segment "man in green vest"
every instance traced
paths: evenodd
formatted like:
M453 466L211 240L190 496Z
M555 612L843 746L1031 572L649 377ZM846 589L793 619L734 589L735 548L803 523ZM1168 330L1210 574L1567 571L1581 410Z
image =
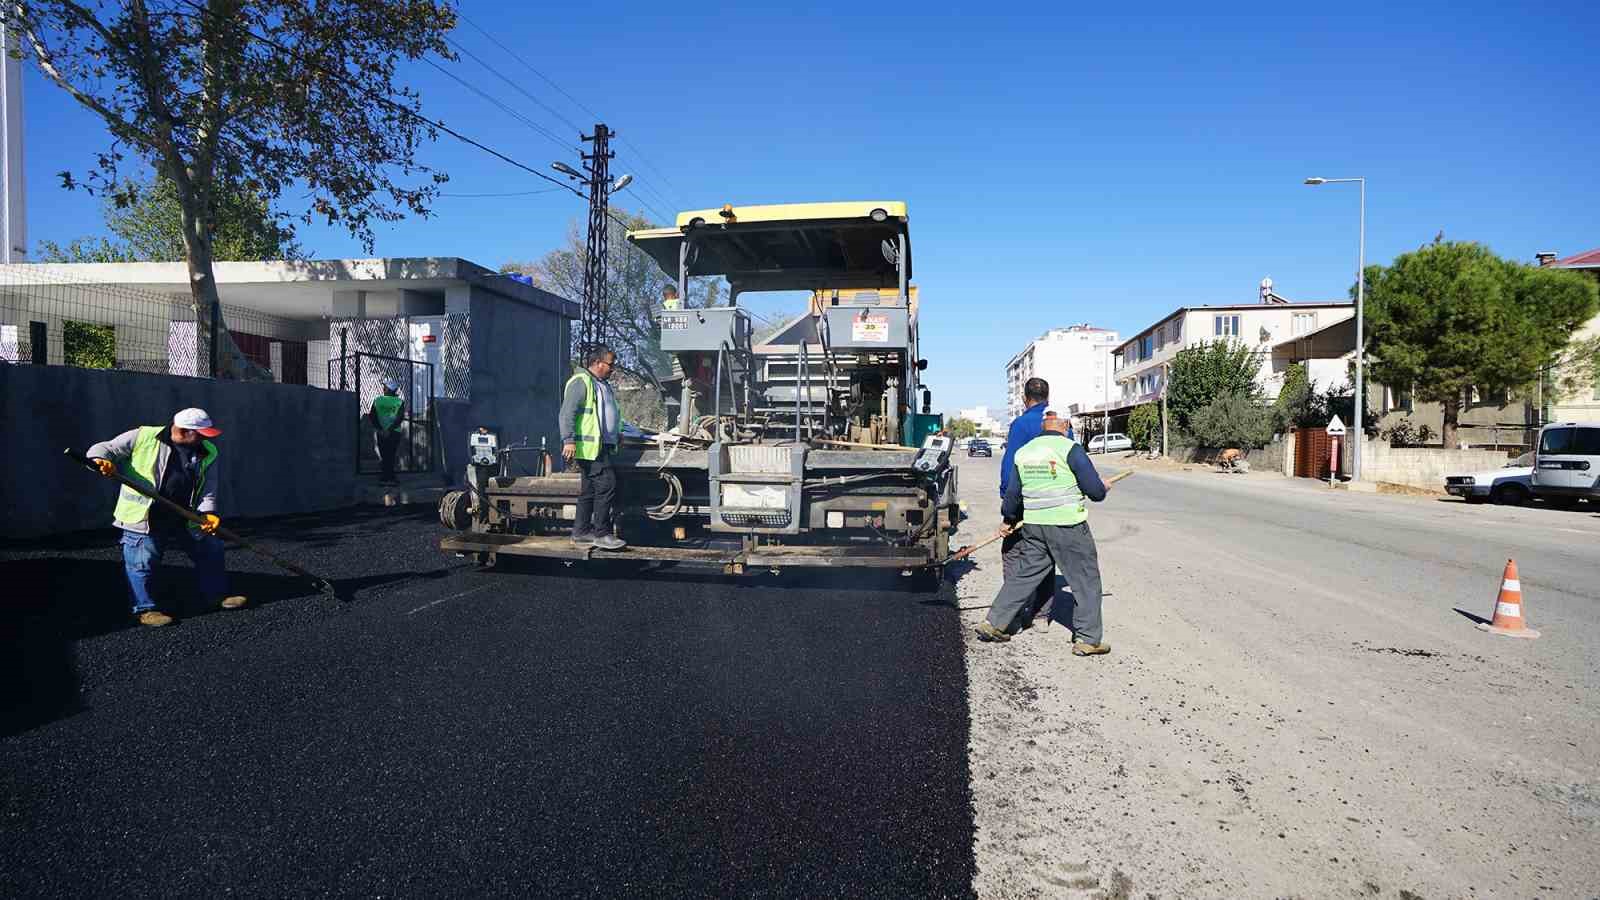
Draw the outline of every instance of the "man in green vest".
M573 543L610 551L625 549L626 543L612 533L612 506L616 491L616 476L612 460L620 441L622 420L614 391L609 383L617 359L613 351L601 344L586 354L587 368L576 372L565 385L560 413L560 431L563 461L569 465L576 464L582 476L572 536Z
M114 524L123 531L121 543L135 618L145 626L167 626L173 617L158 610L154 599L155 573L166 548L180 547L194 562L200 594L208 604L231 610L247 605L244 596L227 596L223 542L214 535L222 520L216 515L217 449L210 439L221 433L204 409L190 408L176 413L171 424L139 427L88 448L87 455L107 478L119 472L178 504L203 513L206 524L196 526L128 487L122 486L114 512Z
M1058 566L1066 576L1073 598L1071 621L1076 657L1109 653L1110 645L1103 642L1102 587L1095 542L1089 528L1086 500L1103 501L1108 490L1082 446L1066 435L1068 423L1053 412L1045 412L1042 432L1017 451L1002 505L1002 515L1009 527L1021 522L1020 535L1007 556L1005 581L977 633L981 641L1006 641L1020 617L1030 611L1037 587L1047 579L1053 580Z
M400 436L400 429L404 421L404 400L398 396L399 382L391 378L383 380L383 394L375 398L369 412L369 420L373 427L381 463L380 484L396 484L395 465Z

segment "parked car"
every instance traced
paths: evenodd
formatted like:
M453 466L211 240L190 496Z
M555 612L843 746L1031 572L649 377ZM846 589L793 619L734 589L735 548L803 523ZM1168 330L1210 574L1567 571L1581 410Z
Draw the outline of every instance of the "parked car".
M1522 455L1501 468L1472 474L1449 476L1445 478L1446 493L1464 498L1469 504L1486 501L1507 505L1521 505L1533 498L1531 482L1534 471L1534 452Z
M1091 438L1087 445L1087 452L1092 453L1102 453L1116 451L1133 450L1133 443L1129 437L1121 433L1110 433L1105 435L1098 435Z
M968 445L967 452L969 457L981 456L993 458L993 451L988 441L980 438L973 438Z
M1553 503L1566 504L1585 497L1592 502L1600 501L1600 422L1565 422L1546 425L1541 430L1536 450L1531 488L1534 495Z

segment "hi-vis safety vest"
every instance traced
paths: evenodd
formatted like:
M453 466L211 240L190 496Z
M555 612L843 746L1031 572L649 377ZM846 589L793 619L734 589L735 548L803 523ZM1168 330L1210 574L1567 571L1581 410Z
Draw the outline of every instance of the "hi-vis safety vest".
M586 392L584 404L578 410L574 424L573 439L575 447L575 458L581 460L598 460L601 444L601 426L593 376L586 371L580 371L570 378L564 389L569 388L573 380L582 379Z
M373 411L379 427L387 430L398 418L403 402L399 396L393 396L385 394L373 399Z
M124 474L133 480L141 482L153 490L159 491L156 475L156 466L161 449L160 435L167 426L144 426L139 429L130 458L120 465ZM147 521L152 500L124 485L121 489L114 513L115 520L122 523L135 524ZM208 439L202 442L203 451L189 504L192 509L204 493L208 469L217 456L217 449Z
M1068 463L1068 455L1076 443L1063 435L1047 432L1030 441L1015 453L1014 459L1021 486L1024 508L1023 522L1027 524L1075 526L1088 520L1085 498Z

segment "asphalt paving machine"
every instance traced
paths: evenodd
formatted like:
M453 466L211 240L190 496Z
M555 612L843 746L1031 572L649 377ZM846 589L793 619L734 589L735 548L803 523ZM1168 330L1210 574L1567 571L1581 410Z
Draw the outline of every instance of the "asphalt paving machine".
M501 448L496 434L474 433L466 488L444 496L440 520L453 531L440 545L491 566L501 554L581 560L612 558L710 564L731 574L796 567L869 567L931 573L945 561L960 515L951 443L921 378L928 363L918 355L918 293L913 284L907 209L903 202L868 201L736 207L680 213L674 227L632 232L626 237L676 280L679 298L686 297L691 276L723 276L731 287L727 305L694 309L668 299L656 312L662 350L673 359L670 429L625 438L615 459L618 477L617 522L629 548L614 554L568 540L580 485L576 472L554 472L550 453L541 454L533 475L511 473L510 457L524 448ZM740 294L762 291L809 291L809 308L757 345L749 312L738 305Z

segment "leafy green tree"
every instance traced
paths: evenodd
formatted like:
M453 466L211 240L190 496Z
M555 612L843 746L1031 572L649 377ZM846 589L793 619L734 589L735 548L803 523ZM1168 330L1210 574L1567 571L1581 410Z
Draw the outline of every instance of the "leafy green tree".
M103 205L106 223L116 240L101 237L76 239L64 245L42 240L38 257L41 261L75 263L155 261L175 262L185 260L182 211L175 188L168 179L157 178L148 183L130 184L122 194L128 202L121 207L107 198ZM215 259L251 261L298 258L304 254L291 229L280 221L262 199L229 193L220 196L212 216L216 226L212 238Z
M210 310L220 305L213 270L218 216L228 196L260 198L270 206L290 191L306 199L300 221L343 225L371 249L374 223L397 220L407 211L424 216L445 176L416 160L417 148L437 135L421 115L417 92L395 82L397 63L433 55L455 59L445 39L457 19L450 4L423 0L135 0L122 3L85 4L74 0L18 0L0 7L0 20L18 38L22 54L34 61L45 77L105 122L111 144L81 182L72 172L61 172L63 184L107 194L120 209L134 204L121 168L129 153L171 184L180 212L184 252L196 307Z
M108 369L116 367L115 339L115 326L97 324L65 319L62 324L62 348L65 365L85 368Z
M956 418L949 421L946 425L946 429L951 436L959 440L973 437L977 435L978 429L976 423L964 418Z
M1180 429L1191 430L1193 415L1220 397L1237 394L1257 401L1261 393L1255 379L1262 363L1259 355L1240 342L1225 340L1204 343L1183 350L1176 354L1170 364L1167 392L1168 413Z
M1192 416L1191 431L1201 446L1216 448L1254 448L1264 444L1271 439L1271 422L1267 410L1255 397L1245 393L1230 392L1216 398Z
M1137 450L1153 450L1159 440L1161 426L1159 405L1155 403L1146 403L1135 407L1130 413L1128 425L1128 435Z
M1418 398L1440 403L1443 409L1443 446L1456 447L1459 415L1467 392L1474 387L1486 393L1516 390L1533 384L1548 361L1558 356L1569 345L1574 331L1600 309L1595 284L1578 272L1532 267L1502 260L1481 244L1438 241L1396 258L1388 267L1374 266L1367 270L1367 348L1373 379L1387 385L1412 385Z
M1303 363L1291 364L1285 371L1284 382L1272 407L1271 420L1274 430L1281 433L1313 424L1307 421L1316 396L1314 385Z

